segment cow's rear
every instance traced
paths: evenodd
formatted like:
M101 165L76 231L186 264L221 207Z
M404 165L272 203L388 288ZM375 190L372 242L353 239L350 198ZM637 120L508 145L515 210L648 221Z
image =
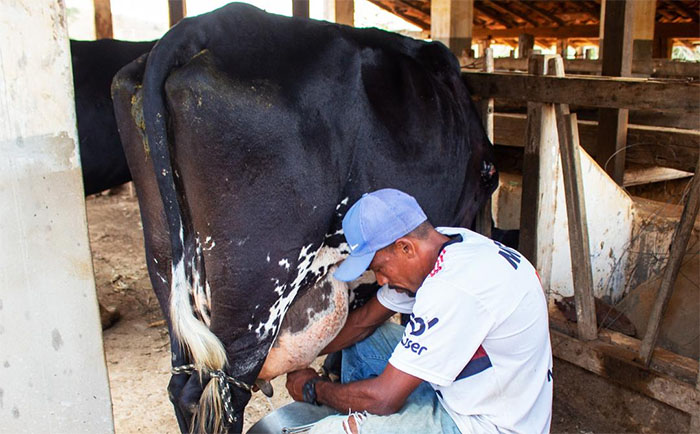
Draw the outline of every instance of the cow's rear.
M250 396L249 386L256 380L290 306L325 277L330 267L346 252L340 224L347 207L367 191L387 187L400 188L417 198L435 225L468 225L495 186L498 177L491 170L491 149L462 82L456 61L442 44L420 42L384 32L275 16L241 4L183 21L162 38L148 57L122 70L112 87L116 114L142 211L149 272L170 327L176 367L193 365L192 370L182 367L173 378L170 389L182 430L189 428L193 397L198 398L200 376L212 400L199 406L221 408L225 430L241 431L242 411ZM216 425L202 420L204 429L216 429ZM336 298L340 312L348 309Z

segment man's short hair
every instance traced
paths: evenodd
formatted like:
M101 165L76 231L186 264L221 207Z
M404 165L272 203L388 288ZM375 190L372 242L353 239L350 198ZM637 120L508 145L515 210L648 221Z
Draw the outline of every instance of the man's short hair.
M416 239L423 240L427 239L430 233L433 228L432 224L427 220L426 220L406 235L405 236Z

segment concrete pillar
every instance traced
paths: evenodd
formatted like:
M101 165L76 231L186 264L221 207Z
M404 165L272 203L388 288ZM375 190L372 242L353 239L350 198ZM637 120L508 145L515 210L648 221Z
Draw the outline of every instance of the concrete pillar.
M431 0L431 36L432 40L441 41L458 57L469 56L471 52L473 21L473 10L474 0Z
M633 40L633 59L641 61L650 61L653 53L654 33L656 6L656 0L636 0L633 12L634 19Z
M114 428L88 238L77 137L69 46L63 1L47 0L0 1L0 156L0 280L0 432L112 433Z

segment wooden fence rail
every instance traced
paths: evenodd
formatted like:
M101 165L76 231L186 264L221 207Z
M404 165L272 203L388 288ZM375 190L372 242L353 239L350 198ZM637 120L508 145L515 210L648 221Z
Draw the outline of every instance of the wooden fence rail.
M553 103L592 107L602 107L639 110L653 110L676 113L700 113L700 84L693 82L676 82L631 78L591 77L562 77L540 76L518 73L506 73L462 72L462 78L473 96L484 98L492 98L523 102Z

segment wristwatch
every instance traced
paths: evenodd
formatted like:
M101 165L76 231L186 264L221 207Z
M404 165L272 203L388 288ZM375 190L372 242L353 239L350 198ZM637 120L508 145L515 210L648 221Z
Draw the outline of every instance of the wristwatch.
M323 380L323 377L318 376L308 380L303 386L302 390L303 400L308 403L319 406L321 405L317 400L316 383Z

